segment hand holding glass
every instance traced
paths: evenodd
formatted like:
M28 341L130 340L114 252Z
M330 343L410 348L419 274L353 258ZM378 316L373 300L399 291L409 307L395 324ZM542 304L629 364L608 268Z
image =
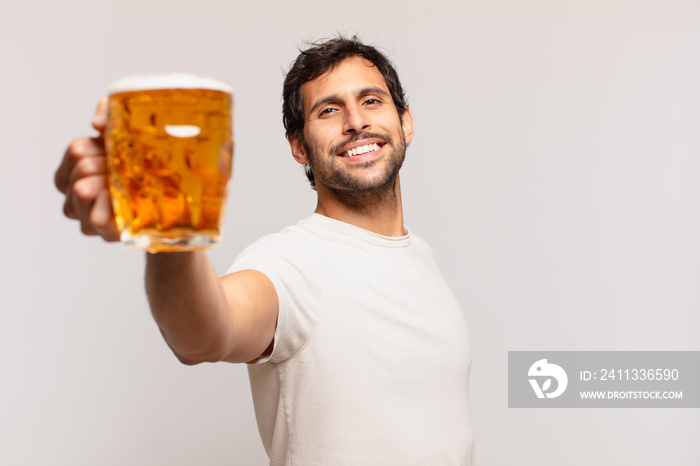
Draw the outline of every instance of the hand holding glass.
M221 223L233 161L232 98L231 88L226 83L189 75L171 74L163 75L129 76L112 84L109 94L107 127L105 134L111 196L121 240L129 247L154 252L191 250L215 246L221 239Z

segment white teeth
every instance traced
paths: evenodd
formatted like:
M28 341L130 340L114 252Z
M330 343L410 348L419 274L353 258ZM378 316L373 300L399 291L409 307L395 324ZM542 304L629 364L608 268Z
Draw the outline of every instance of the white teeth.
M350 157L354 156L359 155L373 151L379 150L380 146L376 143L372 143L374 144L369 144L362 146L357 147L347 151L343 156Z

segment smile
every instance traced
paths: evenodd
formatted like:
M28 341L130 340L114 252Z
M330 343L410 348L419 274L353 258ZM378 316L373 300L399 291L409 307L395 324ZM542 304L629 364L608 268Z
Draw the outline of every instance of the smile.
M368 154L368 153L378 151L382 146L376 143L368 144L361 146L355 147L339 155L345 157L351 157L359 155Z

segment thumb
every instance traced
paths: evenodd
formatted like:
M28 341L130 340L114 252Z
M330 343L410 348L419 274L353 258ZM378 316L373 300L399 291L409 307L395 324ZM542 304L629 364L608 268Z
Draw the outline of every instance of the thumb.
M107 98L103 97L99 102L96 110L92 120L92 125L95 129L101 133L103 133L105 130L107 119Z

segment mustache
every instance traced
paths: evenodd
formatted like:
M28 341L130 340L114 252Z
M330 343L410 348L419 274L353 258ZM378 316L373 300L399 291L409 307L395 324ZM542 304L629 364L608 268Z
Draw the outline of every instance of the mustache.
M329 152L332 154L336 154L340 152L346 145L354 142L361 141L367 139L379 139L382 143L393 145L393 140L390 135L384 134L374 133L368 132L370 133L355 134L349 137L345 140L341 142L330 147Z

